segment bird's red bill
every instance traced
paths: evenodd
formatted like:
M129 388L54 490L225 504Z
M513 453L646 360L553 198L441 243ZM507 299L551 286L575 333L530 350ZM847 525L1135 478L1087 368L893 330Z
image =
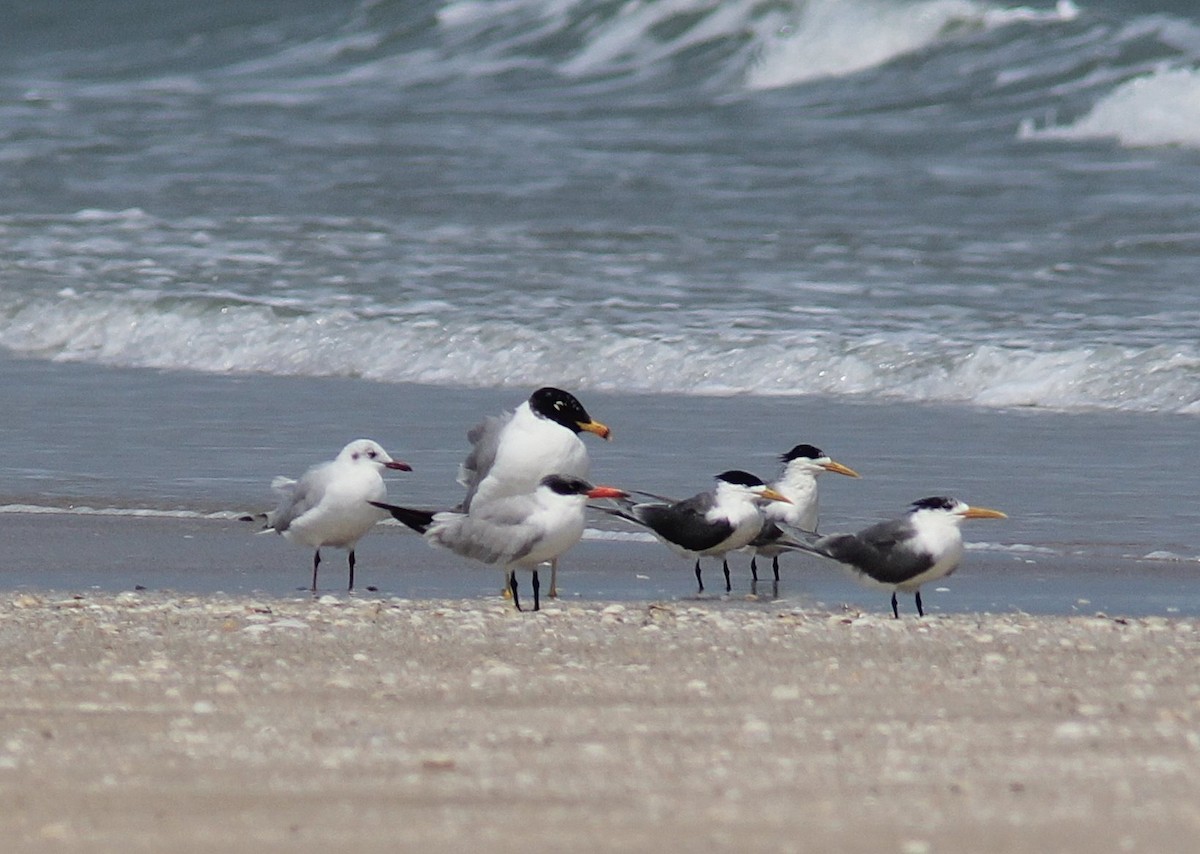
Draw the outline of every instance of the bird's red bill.
M598 486L587 492L587 497L595 499L600 498L611 498L616 499L628 497L628 493L617 488L606 486Z

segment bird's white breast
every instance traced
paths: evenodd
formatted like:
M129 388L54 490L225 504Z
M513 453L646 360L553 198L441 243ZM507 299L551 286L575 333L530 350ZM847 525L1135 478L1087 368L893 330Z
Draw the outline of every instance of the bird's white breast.
M472 502L486 502L503 496L520 495L534 491L542 477L554 473L582 477L588 476L589 460L586 447L577 435L562 426L534 414L525 403L519 407L501 435L495 460L488 474L479 485Z
M715 505L704 515L709 522L727 521L733 528L730 536L716 547L706 550L705 554L720 554L740 548L750 543L762 529L763 515L751 497L743 493L722 486L718 488Z
M816 531L818 523L819 509L817 494L817 479L808 472L788 473L773 485L774 489L789 499L793 503L779 502L772 502L762 509L763 514L769 519L783 522L806 531Z
M913 525L916 532L913 546L935 558L929 569L897 586L900 591L913 592L926 582L949 576L958 568L964 554L964 547L958 520L942 514L918 514L913 517Z
M320 498L311 508L293 520L285 536L315 547L323 546L349 547L364 535L382 516L381 512L366 502L387 500L386 485L374 466L334 463L314 473L313 481L303 485L319 491Z

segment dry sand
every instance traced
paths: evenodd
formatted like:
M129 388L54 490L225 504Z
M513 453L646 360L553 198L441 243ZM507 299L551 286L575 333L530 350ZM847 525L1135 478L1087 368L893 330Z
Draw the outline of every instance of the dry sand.
M811 613L738 602L550 606L540 614L518 614L500 600L418 601L331 597L284 600L136 593L71 597L17 592L0 602L0 834L5 850L172 851L682 851L686 850L903 852L1194 850L1200 837L1200 633L1192 620L958 615L894 620L887 613Z

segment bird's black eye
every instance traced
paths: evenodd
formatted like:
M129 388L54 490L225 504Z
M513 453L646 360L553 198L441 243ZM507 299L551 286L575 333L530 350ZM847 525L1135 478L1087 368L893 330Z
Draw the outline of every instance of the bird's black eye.
M377 457L377 453L373 450L369 450L371 451L368 451L368 456L373 459Z

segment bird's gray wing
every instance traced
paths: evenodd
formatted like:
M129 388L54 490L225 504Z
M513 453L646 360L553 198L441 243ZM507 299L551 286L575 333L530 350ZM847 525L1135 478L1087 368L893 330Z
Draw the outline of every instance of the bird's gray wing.
M699 552L715 547L729 537L734 530L733 525L724 520L712 521L706 518L706 513L713 507L714 499L712 493L704 493L671 505L655 504L636 504L630 511L637 520L664 538L686 550Z
M668 504L673 504L678 503L677 499L641 490L629 490L630 494L636 495L652 499L652 500Z
M461 507L465 510L470 509L470 503L481 481L488 475L495 461L502 431L514 417L514 413L510 411L496 416L489 416L468 431L467 437L472 446L466 457L460 465L457 481L468 490Z
M756 548L767 546L778 543L784 536L783 530L774 522L765 518L763 524L759 532L749 545Z
M433 524L426 535L431 541L465 557L489 564L508 564L519 560L529 554L540 539L541 531L527 521L530 510L526 495L513 500L505 499L487 503L471 514L441 513L434 517Z
M934 564L933 556L907 547L906 542L911 537L911 528L905 520L893 520L876 524L856 534L837 534L820 538L817 542L818 547L829 557L864 571L877 581L887 584L898 584L919 574Z
M284 477L276 477L272 482L272 488L280 497L280 501L275 510L267 514L267 527L281 533L287 530L293 521L312 509L321 500L325 486L325 465L311 468L299 481Z

